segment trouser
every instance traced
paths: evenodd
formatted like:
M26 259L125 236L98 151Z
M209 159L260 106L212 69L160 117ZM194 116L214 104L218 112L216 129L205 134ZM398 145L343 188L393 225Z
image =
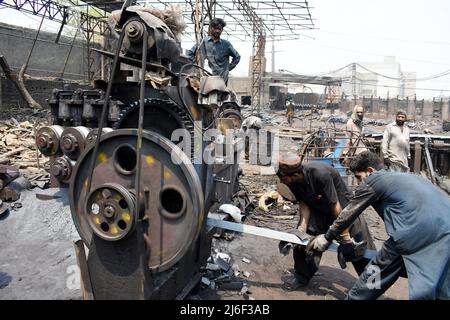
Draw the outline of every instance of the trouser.
M351 300L372 300L376 299L386 291L400 277L408 277L408 286L409 298L413 300L418 299L437 299L450 300L450 280L448 251L446 248L450 237L444 237L439 240L441 249L441 255L437 256L436 248L422 252L422 255L413 259L409 256L402 257L391 237L386 241L377 255L368 265L366 269L348 293L346 299ZM421 263L416 259L422 259Z
M245 160L249 160L249 156L250 142L250 138L247 136L245 136L245 146L244 150L245 154Z
M367 266L366 270L362 273L357 281L348 293L346 299L349 300L375 300L381 295L401 276L406 278L406 268L402 257L396 248L393 240L390 237L385 243L375 258L371 260Z
M295 246L293 252L295 276L301 283L307 284L319 268L320 261L322 256L322 252L315 252L312 254L306 253L305 246ZM350 236L357 242L365 240L367 243L367 248L375 250L376 248L371 236L365 219L360 215L350 227L349 230ZM359 260L352 262L355 270L359 276L371 259L363 258ZM314 235L327 232L323 230L312 232L308 229L308 233Z
M390 166L389 164L389 167L388 171L397 172L409 172L409 167L405 166L402 164L394 162L391 162Z
M292 121L294 116L294 112L291 111L286 114L287 120L288 123L291 124L292 124Z
M256 161L256 162L251 164L256 164L258 159L259 147L259 128L252 128L252 127L249 129L255 130L257 134L253 135L250 135L246 134L244 139L245 141L245 146L244 150L245 154L245 160L249 160ZM252 154L253 152L255 158L250 159L250 149L252 143ZM256 139L257 140L249 141L252 139Z

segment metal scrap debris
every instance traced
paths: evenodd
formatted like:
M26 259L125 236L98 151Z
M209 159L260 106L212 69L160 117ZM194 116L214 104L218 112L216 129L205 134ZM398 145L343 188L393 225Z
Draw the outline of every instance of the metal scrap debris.
M258 205L260 209L266 212L268 212L270 206L274 203L278 203L276 204L281 205L285 202L284 201L283 197L276 191L272 191L264 193L261 197L260 197Z
M8 213L9 211L9 206L1 200L0 201L0 217L2 217Z
M39 169L43 167L48 163L49 159L43 156L38 152L36 148L34 135L37 124L31 123L29 120L20 122L13 117L10 118L12 119L0 121L0 164L9 164L21 169L26 170L30 168L34 168Z

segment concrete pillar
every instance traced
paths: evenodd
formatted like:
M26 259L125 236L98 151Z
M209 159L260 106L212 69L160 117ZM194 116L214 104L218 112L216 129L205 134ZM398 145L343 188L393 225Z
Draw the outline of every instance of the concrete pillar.
M433 101L427 100L424 101L424 106L422 116L423 114L423 120L432 118L433 110Z
M416 100L407 98L407 110L408 117L413 117L415 112L415 101Z
M449 115L450 113L449 106L450 108L449 99L447 98L443 100L442 109L442 120L445 121L449 120L450 119ZM1 95L1 91L0 93Z
M372 96L372 115L373 115L377 114L378 110L378 102L377 98L373 98Z

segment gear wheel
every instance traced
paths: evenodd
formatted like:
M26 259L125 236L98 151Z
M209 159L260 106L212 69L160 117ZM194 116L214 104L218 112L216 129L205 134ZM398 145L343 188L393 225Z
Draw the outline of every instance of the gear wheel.
M194 154L194 124L187 110L173 102L172 100L154 99L145 99L143 126L144 130L150 130L158 133L169 139L171 139L172 132L177 129L185 129L189 131L191 139L191 153L190 157L193 158ZM139 101L136 101L127 107L121 110L118 121L114 125L113 129L134 128L138 128L139 106Z

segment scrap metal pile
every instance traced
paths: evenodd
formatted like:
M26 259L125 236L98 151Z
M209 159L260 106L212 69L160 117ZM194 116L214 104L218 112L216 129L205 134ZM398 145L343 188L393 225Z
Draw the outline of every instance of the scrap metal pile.
M38 124L27 121L18 122L14 117L9 120L0 121L0 164L5 164L12 165L27 172L40 171L40 169L45 167L48 162L48 158L43 155L38 153L35 142L35 131Z
M120 39L116 53L101 52L113 60L112 75L108 83L97 81L92 89L55 89L49 102L51 109L52 125L40 128L36 136L36 144L43 155L50 157L50 169L53 184L69 187L70 206L74 223L89 252L86 260L83 253L78 252L85 298L106 299L168 299L184 297L201 279L200 270L210 255L211 239L206 223L206 214L220 204L229 202L238 189L238 148L233 148L234 164L217 163L214 151L215 142L204 134L208 128L216 128L218 118L223 117L224 104L229 94L222 78L201 74L194 64L188 69L180 54L181 50L175 33L154 11L131 6L113 15L113 25ZM173 132L183 128L183 142L189 146L183 150L170 140ZM193 143L195 133L203 138L200 144ZM195 158L195 154L201 154L200 159Z
M33 123L27 120L20 122L13 117L8 120L0 120L0 215L7 213L9 209L17 209L21 207L20 198L21 191L37 186L44 189L48 184L49 179L49 175L45 170L50 159L38 153L35 143L35 129L39 123Z

